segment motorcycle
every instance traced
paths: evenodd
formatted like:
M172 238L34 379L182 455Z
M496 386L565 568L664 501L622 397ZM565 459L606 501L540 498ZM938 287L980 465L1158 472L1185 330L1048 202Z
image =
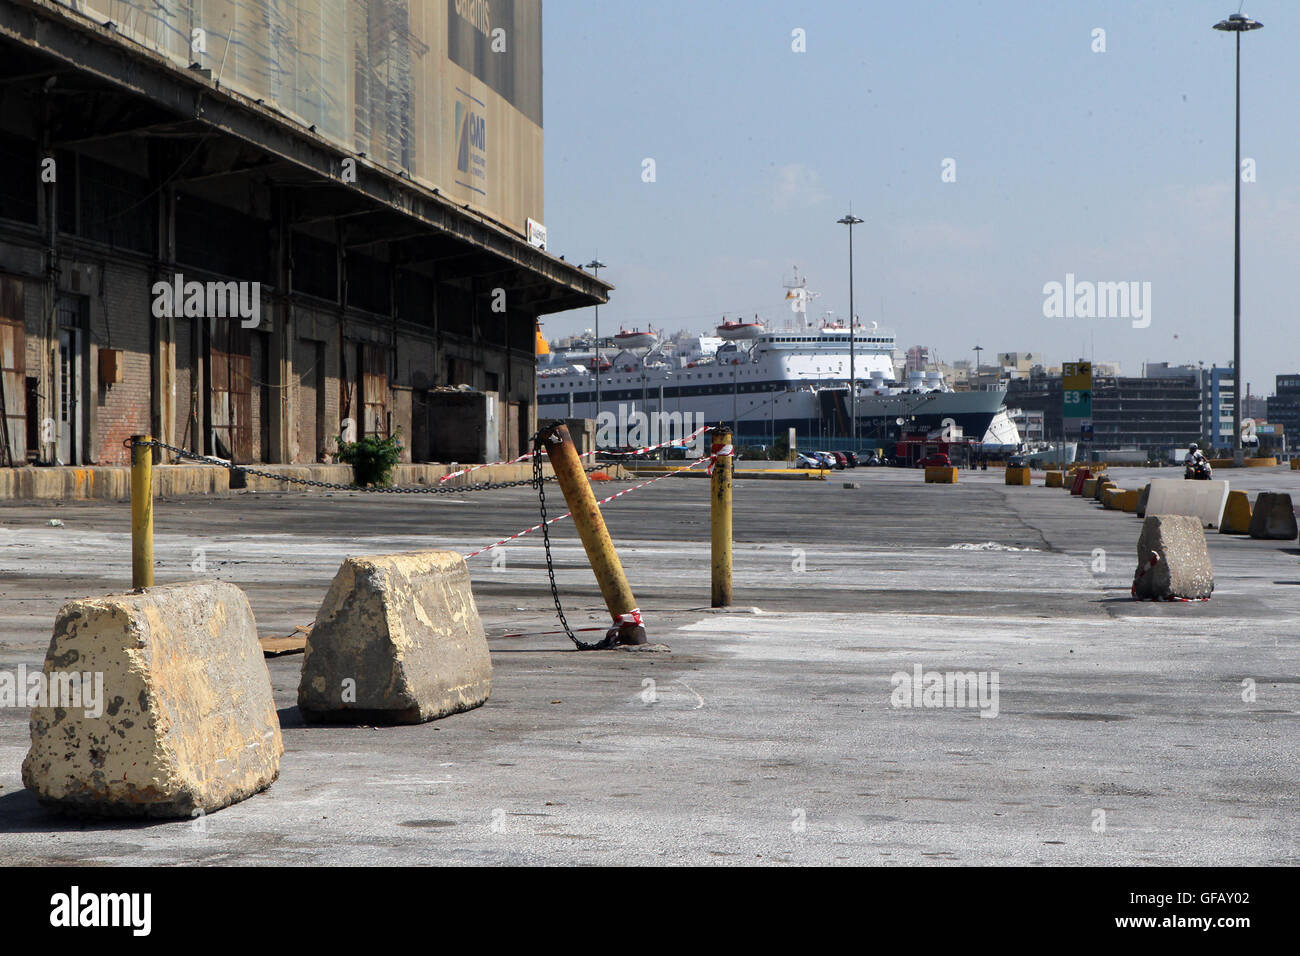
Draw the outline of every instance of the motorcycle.
M1185 466L1184 480L1212 480L1212 469L1209 463L1203 460L1198 461L1188 461Z

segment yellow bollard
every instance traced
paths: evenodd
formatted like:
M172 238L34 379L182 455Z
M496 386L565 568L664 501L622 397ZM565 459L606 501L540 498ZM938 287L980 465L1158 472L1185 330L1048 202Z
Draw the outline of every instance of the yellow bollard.
M136 589L152 587L154 583L153 529L152 500L152 444L138 444L151 442L151 436L137 435L131 438L131 497L132 519L132 587Z
M719 428L712 432L711 454L715 456L711 478L711 597L712 607L729 607L732 603L733 536L732 513L733 483L733 464L732 435L729 430Z
M647 640L640 612L615 549L568 429L563 423L547 427L538 433L538 448L545 448L608 609L614 625L607 634L607 642L631 645L645 644Z

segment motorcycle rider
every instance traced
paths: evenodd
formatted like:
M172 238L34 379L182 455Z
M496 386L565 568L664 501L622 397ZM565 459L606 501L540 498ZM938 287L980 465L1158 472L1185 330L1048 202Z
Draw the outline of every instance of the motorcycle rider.
M1207 477L1211 474L1211 468L1208 460L1200 450L1198 444L1193 442L1189 446L1186 459L1186 474L1191 476L1203 471Z

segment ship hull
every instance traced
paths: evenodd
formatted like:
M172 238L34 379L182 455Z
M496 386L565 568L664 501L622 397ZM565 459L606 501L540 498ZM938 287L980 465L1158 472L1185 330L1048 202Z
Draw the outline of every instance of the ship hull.
M707 391L699 387L664 386L661 405L660 384L647 380L645 384L617 381L602 387L600 412L616 417L637 412L689 415L694 423L731 423L741 439L775 439L793 428L802 437L845 437L850 435L847 387L814 389L773 383L745 383L744 390ZM871 389L862 389L857 398L857 434L862 441L897 439L903 430L911 432L940 428L950 419L970 439L980 441L1003 403L1003 391L878 395ZM539 417L544 418L597 418L595 395L588 379L586 389L564 388L560 382L539 382Z

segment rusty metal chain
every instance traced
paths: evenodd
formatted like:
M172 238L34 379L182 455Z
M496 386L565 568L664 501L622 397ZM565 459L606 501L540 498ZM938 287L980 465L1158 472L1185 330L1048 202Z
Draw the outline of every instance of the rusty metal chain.
M558 618L566 634L579 651L601 649L608 646L608 637L604 642L588 643L577 638L567 621L558 592L552 556L545 496L545 484L542 475L542 451L537 445L538 436L534 435L533 440L536 453L533 459L533 476L532 483L536 485L539 499L540 516L546 567L552 596Z
M432 485L428 486L404 487L363 486L301 478L234 464L225 460L197 454L157 440L139 441L128 439L123 443L128 446L153 447L167 451L180 458L225 468L231 471L286 483L331 490L388 494L453 494L536 485L536 478L505 482L484 482L467 485L451 486ZM586 474L596 471L603 466L598 464L585 469ZM556 481L554 475L541 478L543 482ZM534 456L534 473L538 471L537 464L539 456Z

